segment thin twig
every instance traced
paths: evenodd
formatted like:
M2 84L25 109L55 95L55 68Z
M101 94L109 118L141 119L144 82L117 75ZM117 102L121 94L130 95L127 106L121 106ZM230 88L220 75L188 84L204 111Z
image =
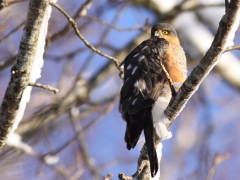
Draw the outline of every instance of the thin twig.
M10 32L1 39L0 40L0 44L2 42L15 32L20 28L27 22L24 21L21 23Z
M129 158L116 158L106 163L102 164L98 166L97 165L97 170L100 171L106 170L106 169L115 166L113 165L124 164L122 163L126 164L133 163L136 159L136 157L131 158L127 157Z
M216 3L214 4L209 4L205 5L201 4L198 4L192 7L185 9L182 10L184 11L195 11L201 9L213 7L223 7L224 5L224 3Z
M8 28L8 25L5 24L5 25L2 25L0 26L0 32L3 32L4 30ZM0 9L2 8L0 7ZM1 3L1 2L0 2ZM1 6L1 5L0 6Z
M49 4L53 6L59 10L68 20L71 24L77 36L83 41L85 45L91 49L93 51L102 56L107 58L115 63L115 64L118 69L119 64L120 64L118 60L115 58L104 53L90 44L83 36L78 29L77 25L74 19L71 18L59 5L51 2Z
M81 129L83 130L78 133L68 141L61 146L55 150L51 152L47 153L51 155L55 155L57 154L67 147L77 139L80 133L82 133L86 131L90 128L96 123L100 121L104 116L107 113L112 109L114 104L118 98L118 94L117 96L113 97L112 102L111 102L104 108L102 112L97 118L93 120L84 127Z
M214 174L215 170L217 166L218 165L229 158L231 156L229 155L231 154L227 153L221 156L218 154L220 153L216 153L211 166L208 171L207 175L206 180L212 180L212 178Z
M15 134L11 135L17 137L19 136L20 138L15 138L14 141L8 141L7 145L12 148L18 150L22 151L25 154L36 159L40 162L48 167L58 175L64 178L64 179L68 179L68 175L66 171L61 167L61 168L56 166L56 164L52 163L46 159L50 156L48 155L42 156L37 154L31 146L21 140L21 138L22 137L17 134Z
M79 115L80 114L77 108L75 107L73 107L70 112L70 120L73 127L74 131L77 136L77 141L79 150L81 153L82 160L85 165L88 169L94 179L100 179L100 177L99 172L95 169L90 161L90 156L89 158L88 152L86 146L86 144L84 140L83 131L82 127L78 121Z
M9 6L20 2L28 1L30 0L16 0L14 1L6 2L2 2L0 6L0 10L2 10L4 8Z
M105 176L104 176L103 180L110 180L113 176L114 175L110 173L108 174Z
M83 175L84 171L84 167L83 169L82 164L81 154L82 153L78 152L76 154L76 163L75 167L76 169L75 173L71 176L70 180L76 180L81 179L79 178Z
M157 11L157 13L159 17L158 21L160 22L169 20L173 18L178 14L184 11L184 12L189 11L194 11L205 8L214 7L220 7L224 6L224 3L214 4L209 4L205 5L199 4L192 5L184 7L187 2L186 0L184 1L183 1L172 9L171 11L164 13L161 14L161 16L159 16L159 11Z
M240 50L240 45L235 45L237 46L230 46L225 49L222 53L222 54L233 50Z
M86 15L87 10L90 6L91 5L93 0L86 0L80 7L75 14L74 13L73 19L76 20L80 17L83 17L81 16ZM70 30L71 26L68 22L62 29L53 35L48 39L47 44L49 44L49 42L57 40L57 39L63 37L68 31L69 33L69 28Z
M46 90L48 90L54 93L55 94L59 92L60 91L56 88L52 87L48 85L44 85L39 83L33 83L29 82L28 85L28 86L32 86L42 88Z
M79 72L75 80L76 83L79 79L80 79L82 74L87 67L91 62L93 57L94 57L95 54L94 51L93 51L86 60L85 62L79 71ZM98 48L103 44L107 36L110 31L110 28L108 28L102 33L100 41L95 47ZM116 24L116 23L121 15L122 12L125 7L124 5L116 14L111 23L112 25ZM124 72L120 71L120 74Z
M46 58L56 60L54 61L59 61L63 59L72 59L72 58L80 53L85 51L89 49L88 48L84 46L85 47L81 47L77 49L72 51L72 52L67 53L60 56L50 55L45 55Z
M0 71L1 71L7 68L14 63L14 62L16 58L16 56L12 56L14 57L10 57L8 60L0 62Z
M140 27L140 23L137 23L134 27L128 28L122 28L118 27L111 23L106 23L108 22L103 21L100 19L96 17L88 16L84 16L82 17L90 20L95 21L103 25L108 26L108 27L113 29L117 31L133 31L142 29Z
M115 96L113 100L105 107L103 111L98 117L87 124L83 129L85 131L87 130L101 120L114 106L115 103L119 96L118 94L117 96Z
M75 142L75 141L77 137L78 136L74 136L74 137L65 143L63 145L52 151L47 153L48 154L53 156L58 154L67 147L74 142Z

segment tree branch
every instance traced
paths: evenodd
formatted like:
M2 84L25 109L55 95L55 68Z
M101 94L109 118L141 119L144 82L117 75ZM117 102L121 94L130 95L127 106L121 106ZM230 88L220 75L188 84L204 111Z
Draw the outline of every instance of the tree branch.
M44 10L47 6L47 0L41 1L35 0L31 0L29 6L28 14L27 17L27 21L24 28L24 32L22 38L16 60L11 70L11 78L4 96L0 109L0 147L3 146L12 128L14 122L13 121L15 117L17 109L18 111L20 101L22 96L23 90L27 87L30 73L32 66L36 49L37 42L39 35L39 28L36 26L41 25L44 13Z
M0 38L0 43L1 43L6 39L9 37L18 30L25 24L25 21L24 21L21 23L11 31L1 39Z
M48 90L54 93L55 94L59 92L59 89L52 87L48 85L44 85L39 83L33 83L29 82L28 85L28 86L32 86L42 88L46 90Z
M217 166L218 165L229 158L230 156L230 154L228 153L225 154L221 156L221 155L218 154L220 153L216 153L213 160L212 164L208 171L207 175L206 180L212 180L214 173L215 170Z
M237 46L230 46L225 49L222 53L224 53L235 50L240 50L240 45L235 45Z
M72 109L70 111L70 120L71 122L76 135L75 134L78 144L79 152L80 150L81 154L82 160L85 165L88 169L92 176L92 178L97 180L101 179L99 173L93 166L90 160L87 149L85 145L83 130L83 129L79 122L77 121L79 117L79 111L76 107L72 107Z
M93 0L86 0L80 7L73 17L74 20L76 20L80 17L81 17L86 14L87 10L91 5ZM62 37L68 32L69 32L70 27L71 29L71 24L69 23L67 23L62 29L50 37L49 40L47 40L47 45L48 44L50 43L48 41L50 41L51 42L56 40Z
M78 29L77 25L73 18L72 18L57 4L50 2L49 4L53 6L61 12L68 20L71 24L77 36L83 41L85 45L93 51L102 56L105 57L110 60L114 62L117 67L118 67L120 63L119 62L117 59L104 53L90 44L83 36Z
M58 167L58 164L56 163L59 163L58 157L56 157L48 155L43 155L45 156L40 155L34 151L34 150L31 146L24 142L22 140L21 136L15 133L13 133L8 140L6 144L8 146L14 149L21 151L27 155L34 158L51 169L53 171L59 176L65 179L68 179L68 173L64 167ZM50 159L51 158L53 159Z
M7 2L1 1L0 6L0 11L4 8L17 3L27 1L29 0L15 0L13 1Z
M14 62L16 58L16 56L12 56L14 57L11 57L7 60L3 62L0 63L0 71L2 71L7 68L14 63Z
M139 30L141 29L140 24L141 23L137 23L134 27L128 28L124 28L118 27L115 25L111 23L104 22L104 21L96 17L88 16L83 16L83 18L90 20L95 21L110 28L115 29L117 31L132 31Z

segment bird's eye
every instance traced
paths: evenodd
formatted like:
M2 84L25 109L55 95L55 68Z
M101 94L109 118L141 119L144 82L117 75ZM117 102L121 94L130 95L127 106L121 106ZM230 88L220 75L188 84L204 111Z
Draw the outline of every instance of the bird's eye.
M166 35L170 33L166 30L163 30L162 33L164 35Z

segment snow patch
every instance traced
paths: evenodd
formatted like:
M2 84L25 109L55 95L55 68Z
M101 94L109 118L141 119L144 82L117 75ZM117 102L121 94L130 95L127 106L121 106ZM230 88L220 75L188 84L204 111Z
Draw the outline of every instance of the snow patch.
M46 10L45 10L42 22L40 29L39 36L36 48L36 50L29 79L29 82L36 82L37 79L41 77L41 69L44 63L43 56L45 44L46 34L47 36L48 22L51 14L52 8L52 6L51 5L47 5ZM11 136L11 135L18 126L18 125L22 118L26 107L27 101L28 103L30 99L30 95L32 87L28 86L27 86L25 90L23 92L21 100L19 104L19 108L16 114L14 121L13 127L11 131L9 136ZM52 2L56 3L58 1L56 0L52 0Z

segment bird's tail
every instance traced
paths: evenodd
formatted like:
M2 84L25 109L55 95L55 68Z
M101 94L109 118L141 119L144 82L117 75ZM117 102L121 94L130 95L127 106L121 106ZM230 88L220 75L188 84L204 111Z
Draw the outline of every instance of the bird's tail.
M150 120L149 118L147 122L146 120L146 124L144 128L144 132L146 144L149 158L150 163L151 175L153 177L157 174L158 170L158 159L154 143L155 139L153 123L152 117Z

